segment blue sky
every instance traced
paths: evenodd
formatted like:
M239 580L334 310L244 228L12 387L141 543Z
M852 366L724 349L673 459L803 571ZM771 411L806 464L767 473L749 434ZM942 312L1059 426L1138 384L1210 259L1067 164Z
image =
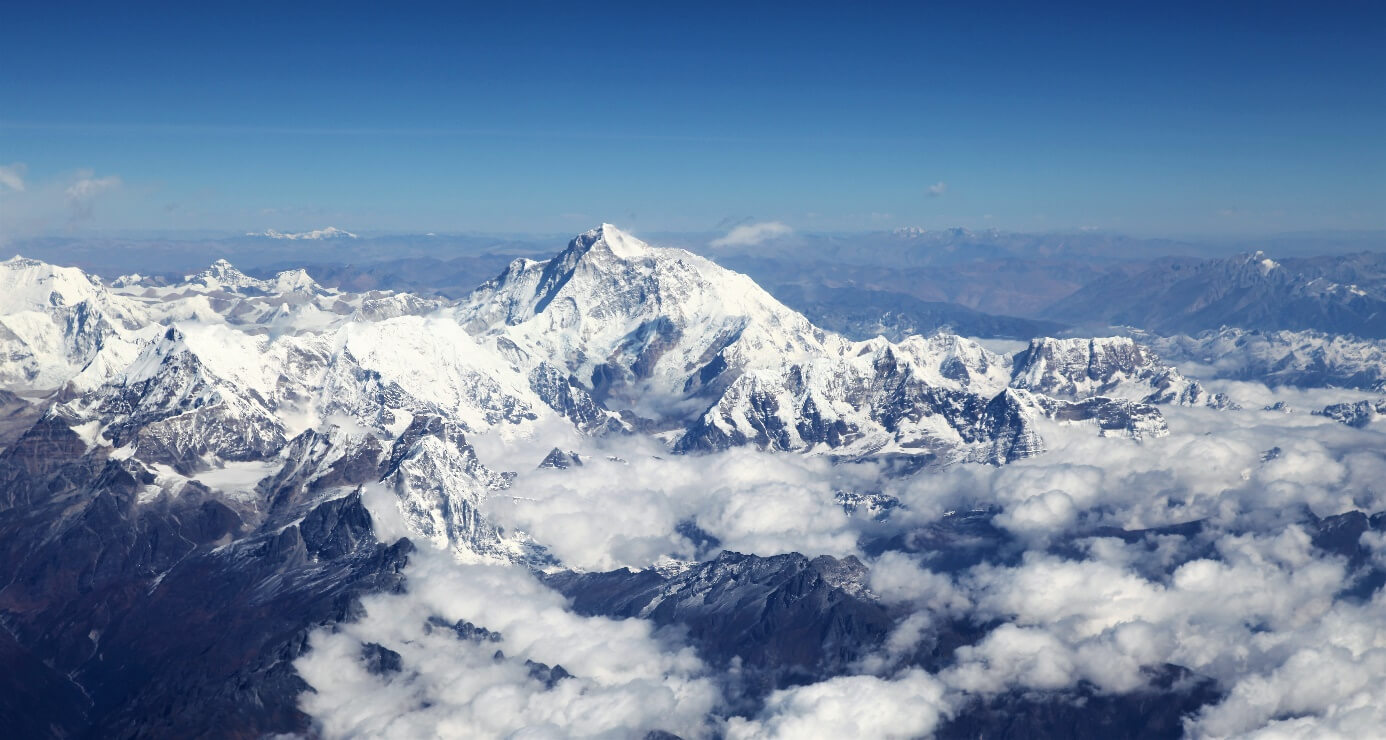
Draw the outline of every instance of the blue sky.
M574 231L606 219L639 230L715 230L743 220L777 220L804 231L961 226L1027 230L1099 229L1151 235L1248 234L1310 229L1380 229L1386 218L1386 3L915 3L866 7L684 4L425 4L91 3L7 3L0 34L0 227L11 236L96 230L278 230L335 226L360 231Z

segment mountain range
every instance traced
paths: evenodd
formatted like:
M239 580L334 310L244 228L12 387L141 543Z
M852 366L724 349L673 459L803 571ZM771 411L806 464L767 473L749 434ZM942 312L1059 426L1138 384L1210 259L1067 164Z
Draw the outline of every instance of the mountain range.
M1122 447L1169 433L1162 407L1236 408L1129 337L1031 339L1022 351L1002 355L952 333L856 340L815 325L746 277L686 250L652 247L608 224L579 235L549 260L520 259L459 300L375 290L353 293L322 286L301 269L253 278L223 260L179 279L129 275L107 282L76 269L18 257L0 264L0 562L11 579L0 590L0 651L10 669L3 694L31 706L25 735L188 736L215 723L239 736L304 730L308 720L294 700L307 686L291 667L314 628L359 617L361 594L402 588L402 571L416 547L436 547L462 562L514 564L541 574L592 614L651 617L710 641L732 625L756 635L785 626L831 630L819 641L790 646L764 641L753 654L705 645L708 656L755 661L750 697L842 670L880 641L891 619L860 590L860 563L789 556L761 558L730 553L680 574L625 577L575 572L532 534L490 519L486 501L508 495L516 473L487 449L553 440L653 438L669 456L744 447L846 462L889 463L901 472L972 464L1003 465L1043 454L1047 430L1065 426ZM706 609L708 589L721 592L729 578L758 599L791 593L797 606L740 617ZM400 514L405 537L382 535L369 504L382 501ZM562 469L581 460L561 453L526 461Z
M1044 313L1051 318L1077 323L1130 326L1161 334L1196 333L1228 326L1252 330L1318 331L1374 339L1386 338L1386 256L1373 252L1336 258L1310 258L1277 262L1260 251L1226 259L1157 261L1153 266L1125 277L1094 282L1052 305Z

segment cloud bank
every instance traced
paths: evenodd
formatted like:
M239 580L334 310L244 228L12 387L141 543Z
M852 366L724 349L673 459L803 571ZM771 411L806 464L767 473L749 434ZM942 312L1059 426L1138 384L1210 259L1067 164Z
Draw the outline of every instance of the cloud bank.
M750 224L745 224L734 227L725 235L708 243L713 247L742 247L755 246L771 240L785 237L793 233L793 229L787 225L776 221L770 221Z
M1329 550L1320 544L1319 517L1386 510L1386 425L1356 429L1308 414L1169 408L1170 436L1138 442L1094 437L1056 424L1043 429L1049 453L1004 467L962 465L891 479L874 466L738 449L701 457L671 456L626 440L619 461L599 445L581 451L583 467L521 471L510 491L487 502L488 517L530 534L572 569L602 571L708 558L721 548L766 556L786 552L859 556L871 568L866 590L894 614L894 626L875 652L843 674L773 692L748 711L675 628L655 630L651 621L580 616L527 572L512 566L459 565L440 552L424 552L408 567L409 591L369 598L361 621L318 634L297 668L313 689L301 702L327 736L409 737L424 734L635 737L656 729L689 738L926 737L985 702L1008 696L1058 696L1081 690L1114 697L1157 691L1154 681L1176 665L1217 686L1211 700L1181 717L1186 734L1196 737L1363 737L1386 723L1386 590L1354 591L1371 568L1386 570L1386 531L1370 530ZM959 512L987 511L978 560L960 563L942 556L965 539L937 549L909 545ZM934 669L919 664L940 635L960 622L978 629ZM432 615L451 625L461 619L501 636L483 643L427 626ZM362 650L373 643L400 655L399 672L371 674ZM846 512L843 492L900 502L886 517L873 517L867 504ZM370 509L389 533L390 501L375 497ZM534 664L572 674L556 681Z

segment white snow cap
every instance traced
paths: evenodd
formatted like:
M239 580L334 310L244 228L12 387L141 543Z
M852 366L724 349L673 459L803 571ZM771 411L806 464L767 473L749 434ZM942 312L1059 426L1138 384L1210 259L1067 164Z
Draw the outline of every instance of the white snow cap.
M599 243L605 243L611 252L619 258L628 260L641 258L649 255L650 251L649 245L609 223L603 223L602 225L585 233L583 236L594 239L593 246Z
M263 232L248 232L246 236L254 236L285 240L318 240L340 238L358 238L357 234L330 226L329 227L305 232L281 232L274 229L268 229Z

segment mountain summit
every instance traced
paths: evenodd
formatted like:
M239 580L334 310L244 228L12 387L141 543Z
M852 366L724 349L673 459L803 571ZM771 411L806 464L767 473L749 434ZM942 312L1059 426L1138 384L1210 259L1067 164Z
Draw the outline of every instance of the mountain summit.
M749 445L787 451L817 451L839 456L904 455L923 460L970 459L1004 461L1037 453L1043 448L1030 424L1037 415L1083 421L1105 415L1110 433L1125 429L1133 436L1160 432L1159 411L1132 401L1032 402L1029 393L1003 393L1011 382L1011 363L968 340L946 334L894 343L880 338L858 343L821 329L765 292L751 279L684 250L653 247L607 223L573 239L562 253L547 261L517 260L461 303L457 318L482 342L521 366L546 365L635 426L666 435L682 451ZM1121 394L1125 398L1150 396L1149 373L1135 381L1146 390Z

